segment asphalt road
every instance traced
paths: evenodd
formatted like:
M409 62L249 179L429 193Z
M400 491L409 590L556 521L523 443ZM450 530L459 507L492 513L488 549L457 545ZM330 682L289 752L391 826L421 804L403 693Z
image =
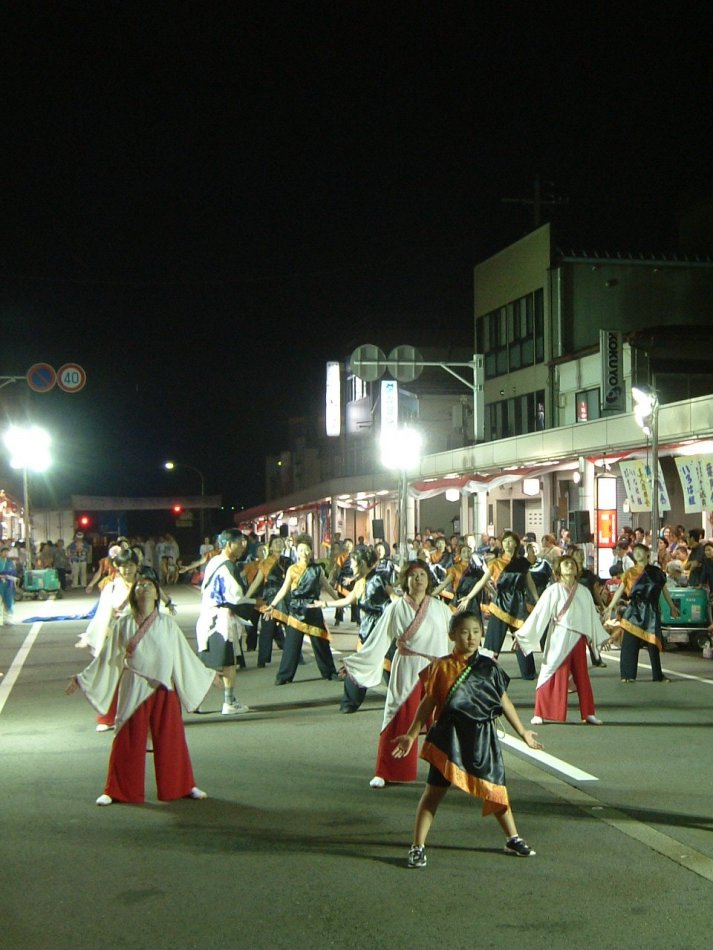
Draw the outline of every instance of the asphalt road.
M539 762L514 739L504 739L509 791L520 831L537 850L536 858L521 859L503 854L501 832L493 818L481 818L479 804L456 790L444 800L429 840L427 869L407 871L405 863L420 786L369 788L384 695L374 691L356 716L337 713L340 684L321 681L312 662L300 668L294 685L273 687L274 669L256 670L254 653L238 678L238 695L253 711L234 720L219 715L222 694L215 689L203 715L185 715L197 783L209 793L209 800L158 804L149 761L146 805L96 808L94 799L102 791L112 734L96 734L92 710L80 694L66 698L62 688L88 657L72 646L85 623L67 620L0 629L0 757L0 948L274 948L475 947L480 948L695 948L710 944L713 891L713 801L711 777L713 663L691 653L667 652L663 663L673 682L652 684L644 668L636 685L620 684L615 653L592 677L602 727L580 726L575 708L569 724L538 727L551 762ZM532 713L534 685L517 679L515 657L504 655L503 664L513 677L510 695L526 721ZM179 621L191 641L196 612L197 592L178 587ZM19 604L18 616L88 604L91 599L75 597L54 605ZM336 634L333 649L344 652L354 648L353 627Z

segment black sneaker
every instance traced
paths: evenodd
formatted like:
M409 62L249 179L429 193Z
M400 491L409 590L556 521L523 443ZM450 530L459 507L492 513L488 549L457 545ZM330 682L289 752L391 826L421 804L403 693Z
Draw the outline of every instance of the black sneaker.
M422 868L427 866L427 860L424 846L412 846L409 852L407 863L408 868Z
M536 853L534 849L530 848L524 840L521 837L517 836L507 840L504 847L505 852L511 854L524 857L534 856Z

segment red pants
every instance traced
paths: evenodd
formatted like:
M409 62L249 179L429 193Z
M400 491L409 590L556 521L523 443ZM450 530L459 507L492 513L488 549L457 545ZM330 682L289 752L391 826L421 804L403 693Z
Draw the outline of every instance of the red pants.
M413 721L415 713L423 696L423 688L420 679L407 699L398 710L395 716L380 734L377 755L375 774L388 782L414 782L417 778L418 754L418 741L414 742L410 753L405 758L396 758L392 756L392 752L395 747L393 740L407 732Z
M579 637L576 645L552 677L544 685L536 689L535 714L546 720L563 722L567 720L568 686L570 673L577 689L582 720L595 713L594 700L587 668L587 653L584 637Z
M195 785L192 767L186 741L179 700L175 692L159 687L134 713L118 732L113 741L106 784L104 792L115 800L130 803L142 803L144 799L146 745L150 726L151 731L158 798L164 802L186 797Z

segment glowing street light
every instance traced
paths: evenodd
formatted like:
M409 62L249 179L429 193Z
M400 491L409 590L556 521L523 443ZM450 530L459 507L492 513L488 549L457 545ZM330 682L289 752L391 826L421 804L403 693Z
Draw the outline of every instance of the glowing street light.
M644 385L637 387L632 387L632 396L634 400L634 415L637 422L647 437L651 438L651 485L652 489L651 508L651 522L652 542L655 546L659 528L659 472L658 449L658 422L659 402L657 394L651 386Z
M4 443L10 454L10 464L12 468L23 471L23 529L26 548L26 566L28 570L32 569L32 546L28 471L45 472L51 465L50 447L51 439L47 431L37 426L25 427L13 426L4 434Z
M189 469L197 473L200 479L201 490L200 492L202 501L205 496L205 478L203 472L195 466L186 463L173 461L169 460L164 463L163 467L167 470L172 471L177 467L181 467ZM202 545L205 533L204 526L204 508L200 507L200 532L201 538L200 542Z
M417 466L421 458L422 440L420 433L413 429L404 427L391 430L381 437L381 460L384 467L399 471L400 475L399 494L399 536L400 564L404 564L408 558L407 539L408 470Z

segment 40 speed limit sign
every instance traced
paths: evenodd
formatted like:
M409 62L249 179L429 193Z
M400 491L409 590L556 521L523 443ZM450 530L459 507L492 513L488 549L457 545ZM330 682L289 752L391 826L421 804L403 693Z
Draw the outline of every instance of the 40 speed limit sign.
M57 385L66 392L73 393L78 392L85 387L87 379L86 374L83 368L77 364L73 363L66 363L57 372Z

